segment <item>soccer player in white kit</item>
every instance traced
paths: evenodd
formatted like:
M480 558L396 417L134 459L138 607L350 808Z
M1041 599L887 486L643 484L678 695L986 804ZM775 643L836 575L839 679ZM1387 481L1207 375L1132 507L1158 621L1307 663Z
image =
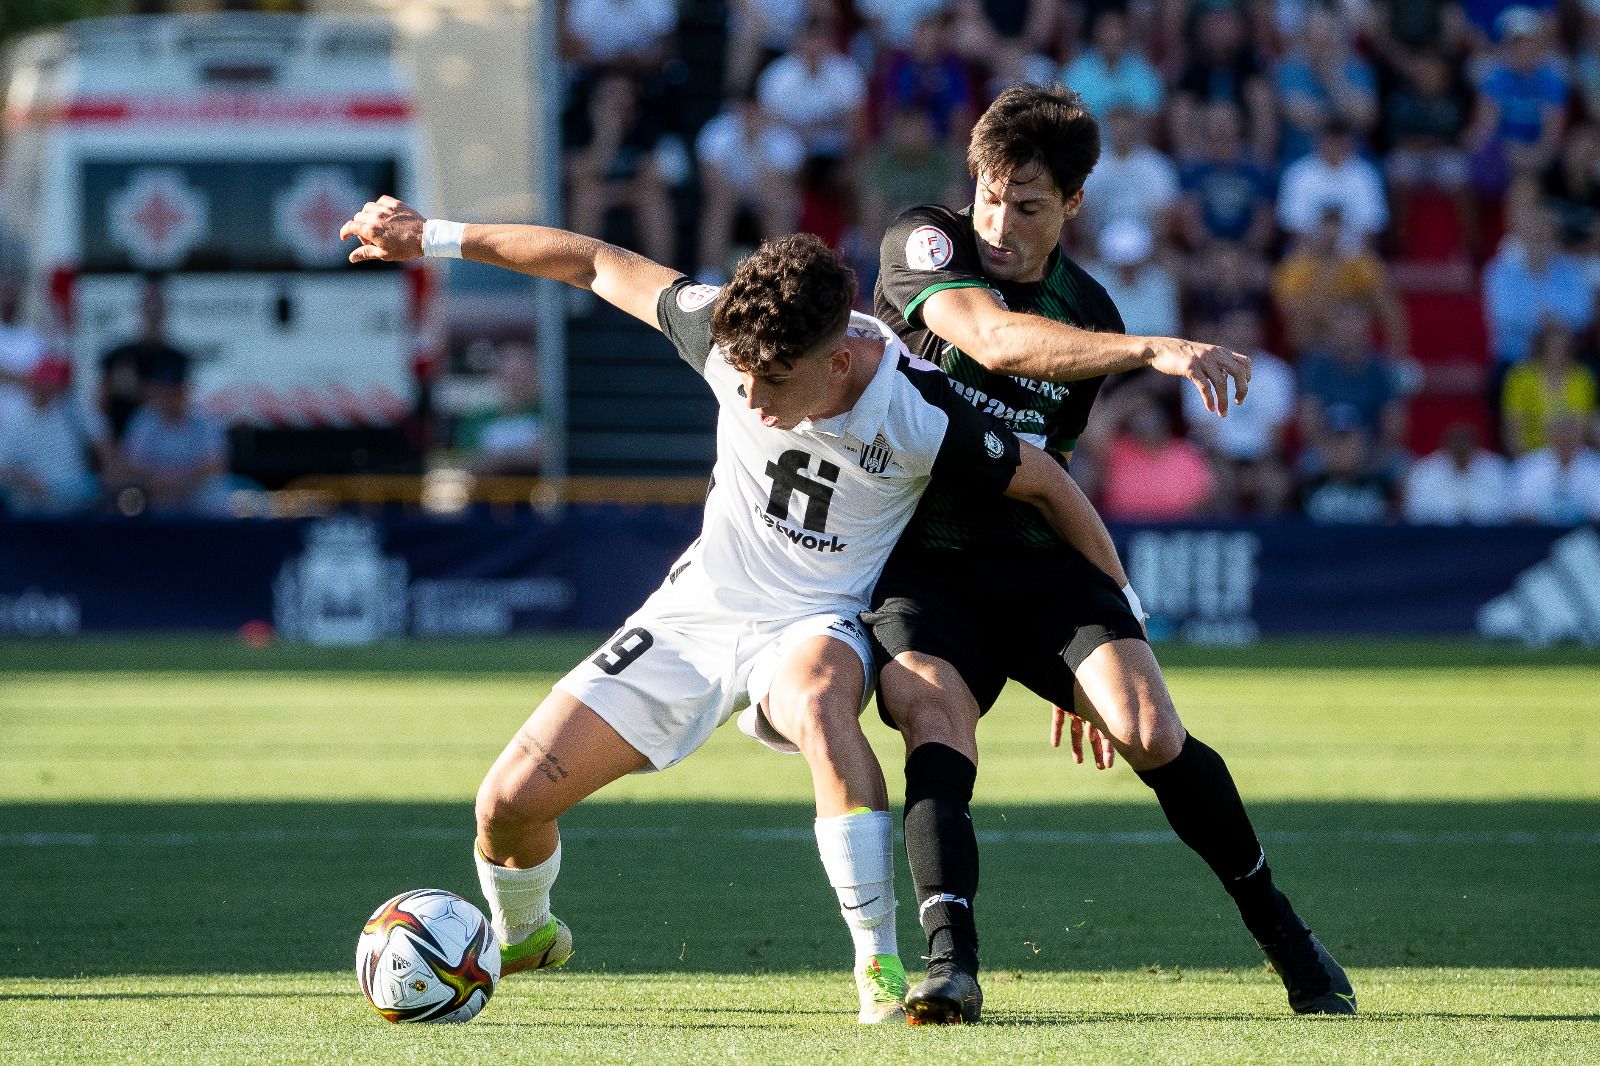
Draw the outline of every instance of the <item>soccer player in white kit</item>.
M701 535L673 565L664 583L597 652L563 677L497 759L478 792L476 863L507 973L561 965L572 955L571 933L550 911L550 893L562 861L557 816L624 774L664 769L681 761L736 713L744 731L777 749L804 755L814 780L818 850L854 941L862 1023L903 1018L904 972L896 948L891 827L884 776L858 724L874 677L870 645L859 619L885 560L931 478L950 479L982 506L1004 495L1034 503L1059 534L1125 585L1115 549L1093 509L1061 467L964 401L935 366L915 359L882 322L850 311L856 279L837 254L813 236L792 236L764 244L721 289L694 284L671 269L592 238L545 227L428 222L391 196L366 205L340 232L362 240L350 259L397 261L424 255L462 256L583 287L664 332L718 398L717 457Z

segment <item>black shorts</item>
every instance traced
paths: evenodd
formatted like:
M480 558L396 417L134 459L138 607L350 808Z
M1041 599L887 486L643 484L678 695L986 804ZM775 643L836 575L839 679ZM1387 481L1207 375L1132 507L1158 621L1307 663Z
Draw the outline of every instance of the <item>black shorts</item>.
M1113 579L1074 551L1018 552L1002 557L951 551L946 559L924 557L891 561L876 586L872 610L862 616L870 626L879 670L899 653L914 651L947 660L961 674L982 712L988 712L1009 679L1017 680L1041 697L1069 710L1073 702L1074 672L1097 647L1117 639L1146 639L1142 628ZM893 726L880 699L880 717Z

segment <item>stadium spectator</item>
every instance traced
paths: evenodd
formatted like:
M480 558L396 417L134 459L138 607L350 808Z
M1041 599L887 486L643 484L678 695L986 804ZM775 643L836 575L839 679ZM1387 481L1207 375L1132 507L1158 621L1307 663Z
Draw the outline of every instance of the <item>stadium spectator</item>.
M1215 490L1215 480L1201 450L1186 439L1174 435L1171 416L1147 390L1136 383L1118 392L1129 398L1116 418L1117 429L1107 452L1104 471L1103 512L1108 519L1119 521L1174 521L1198 517L1211 509Z
M642 79L628 73L607 70L596 77L585 108L568 114L577 125L568 134L567 178L569 211L573 228L586 235L602 236L606 213L619 207L630 211L637 242L657 262L677 262L677 228L669 191L689 178L689 164L683 142L668 129L667 87L658 75Z
M1130 219L1122 219L1109 224L1101 231L1097 240L1098 259L1084 264L1084 269L1103 286L1120 313L1127 332L1137 335L1171 337L1181 334L1179 287L1170 270L1155 258L1156 247L1153 235L1146 224Z
M1341 122L1357 133L1368 136L1375 127L1378 114L1376 77L1370 65L1352 51L1349 28L1331 10L1318 6L1308 10L1301 31L1293 37L1289 52L1278 64L1273 77L1284 122L1282 154L1285 159L1295 160L1311 151L1317 132L1333 121Z
M119 460L105 419L98 410L71 395L72 363L63 357L40 354L24 378L27 402L0 424L0 495L8 513L20 516L46 516L79 513L94 507L101 495L100 482L89 465L92 454L104 472L116 473Z
M1354 136L1347 125L1337 120L1324 125L1316 140L1316 151L1293 162L1284 171L1279 189L1278 222L1287 233L1303 236L1320 227L1330 209L1337 210L1342 225L1341 244L1350 253L1381 232L1389 222L1385 192L1377 167L1357 154Z
M1514 463L1512 470L1514 509L1519 520L1551 525L1574 525L1589 521L1600 521L1600 453L1584 445L1584 425L1571 416L1556 421L1550 429L1551 444L1524 455Z
M910 43L918 27L926 18L943 13L952 6L951 0L855 0L854 7L857 13L868 22L877 40L890 47L903 47Z
M1407 319L1384 262L1363 244L1351 250L1342 241L1343 229L1338 211L1332 208L1324 214L1317 228L1295 239L1287 256L1272 271L1271 286L1276 308L1287 330L1290 346L1297 352L1327 344L1330 320L1337 305L1344 303L1358 303L1379 317L1388 349L1399 359L1410 353L1410 333Z
M1214 240L1189 260L1186 283L1187 311L1190 319L1198 323L1220 322L1235 310L1263 314L1269 305L1266 262L1263 258L1250 252L1240 243L1222 240Z
M20 321L20 294L15 286L7 282L0 282L0 423L17 414L30 402L26 382L33 367L45 354L45 342L40 333Z
M1157 116L1163 100L1164 90L1160 76L1135 42L1130 42L1127 15L1113 6L1101 9L1093 25L1091 44L1061 69L1059 79L1083 98L1086 107L1100 122L1105 123L1115 108L1128 108L1148 120Z
M1455 87L1452 69L1440 51L1420 51L1400 68L1401 84L1386 96L1384 115L1385 136L1390 146L1384 162L1385 173L1397 197L1396 211L1403 210L1406 193L1418 187L1431 187L1455 194L1465 189L1469 175L1468 159L1459 142L1468 120L1466 106Z
M729 0L727 11L727 56L724 85L727 95L740 98L753 84L756 73L771 60L789 50L805 23L811 6L808 0Z
M1597 386L1594 372L1574 360L1572 334L1553 324L1540 330L1534 339L1532 354L1527 361L1510 369L1505 379L1502 400L1502 441L1510 456L1518 456L1548 445L1552 424L1569 416L1585 424L1597 410Z
M798 133L810 157L831 160L847 159L854 151L864 131L864 110L867 99L867 80L856 62L838 50L833 41L834 24L830 19L812 16L797 40L794 50L774 60L758 75L757 94L763 107Z
M1360 422L1346 418L1349 408L1340 408L1327 424L1320 445L1320 461L1318 471L1307 478L1303 490L1303 505L1306 516L1312 521L1321 524L1376 524L1388 521L1394 490L1394 478L1381 461L1374 461L1368 435Z
M1222 102L1230 103L1246 116L1252 152L1259 159L1276 158L1277 135L1275 98L1249 35L1249 26L1242 11L1231 3L1200 5L1193 16L1192 51L1177 80L1173 105L1168 111L1170 140L1181 159L1199 155L1197 113L1203 105Z
M1501 43L1496 55L1485 65L1478 86L1477 107L1467 139L1476 166L1476 183L1483 193L1502 192L1516 174L1536 173L1551 161L1558 147L1570 90L1561 62L1548 50L1543 15L1527 6L1515 5L1505 8L1495 20L1495 29Z
M678 27L678 9L674 0L571 0L565 7L566 15L564 27L568 52L582 78L603 70L624 70L637 74L657 72L669 53L668 41Z
M1561 249L1557 239L1557 220L1552 212L1541 206L1525 206L1512 212L1512 227L1483 273L1483 296L1493 353L1497 366L1497 382L1490 399L1498 409L1498 382L1511 367L1528 359L1536 332L1551 322L1576 333L1587 329L1594 318L1594 288L1578 260Z
M1333 310L1326 346L1308 352L1300 364L1301 407L1300 428L1306 469L1314 471L1326 461L1325 450L1337 434L1358 432L1367 439L1361 460L1377 462L1393 472L1402 464L1406 424L1405 406L1397 367L1373 347L1370 310L1359 302L1344 302Z
M928 115L938 140L950 143L955 151L963 148L975 116L976 93L965 64L951 47L951 20L947 14L939 13L920 20L905 48L893 48L882 54L874 80L877 89L873 131L879 135L886 129L891 115L902 108L916 108Z
M144 401L144 388L150 369L158 364L189 359L188 354L171 344L166 335L166 303L162 279L156 277L146 278L140 297L140 333L136 338L113 347L101 355L98 406L108 420L114 440L121 439L132 416Z
M497 348L493 375L497 395L493 404L464 415L456 427L454 444L472 473L502 475L537 475L543 471L548 451L548 434L542 409L538 365L533 349L526 344L508 343Z
M885 137L871 148L861 165L857 227L865 245L871 246L861 276L861 290L869 292L877 269L876 242L893 218L907 207L926 202L959 203L971 195L961 154L947 141L937 139L931 119L924 110L908 106L892 113Z
M1545 171L1541 178L1540 189L1545 206L1554 212L1558 220L1562 243L1567 251L1583 259L1592 278L1596 274L1595 261L1600 258L1600 127L1587 123L1572 129L1559 156Z
M1212 328L1199 330L1199 334L1230 350L1249 355L1252 364L1248 401L1237 406L1225 420L1208 416L1198 390L1186 389L1182 392L1183 412L1192 436L1205 447L1216 476L1218 502L1224 512L1270 516L1283 513L1291 501L1295 481L1286 461L1287 436L1297 409L1297 388L1294 371L1281 359L1262 348L1262 323L1260 314L1244 309L1232 311Z
M1078 219L1093 234L1098 234L1111 222L1125 220L1147 227L1160 239L1171 233L1171 213L1178 200L1178 172L1172 160L1148 144L1146 121L1137 111L1119 105L1112 108L1105 131L1108 135L1100 158L1084 184L1084 201Z
M1184 239L1190 247L1199 248L1213 238L1242 242L1253 251L1263 254L1274 236L1271 175L1247 155L1241 133L1239 112L1230 102L1209 105L1200 112L1205 131L1200 155L1185 162L1178 175L1183 194L1179 211Z
M1406 523L1432 525L1499 525L1511 521L1510 466L1503 457L1481 446L1477 429L1468 423L1451 425L1444 433L1442 448L1418 460L1408 472L1404 482L1403 516Z
M753 90L727 103L722 111L703 126L694 143L700 172L699 280L718 285L731 274L731 248L734 234L742 221L752 243L793 231L798 209L798 176L806 150L796 134L771 116L756 99Z
M197 411L190 405L188 359L165 358L150 365L144 389L145 403L130 419L121 447L122 466L117 482L139 489L152 513L227 516L230 488L227 475L229 459L225 427L212 416Z

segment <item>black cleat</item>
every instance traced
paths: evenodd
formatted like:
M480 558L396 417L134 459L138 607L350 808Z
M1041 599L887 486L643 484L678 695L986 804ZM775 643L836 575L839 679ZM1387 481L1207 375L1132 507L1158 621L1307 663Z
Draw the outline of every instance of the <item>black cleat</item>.
M926 978L911 988L906 997L905 1008L908 1023L912 1025L932 1025L974 1023L980 1020L983 996L976 978L947 957L930 958Z
M1276 943L1259 945L1269 961L1284 983L1291 1008L1298 1014L1353 1015L1357 1012L1356 998L1351 984L1343 970L1314 934L1307 931L1297 935L1292 934Z

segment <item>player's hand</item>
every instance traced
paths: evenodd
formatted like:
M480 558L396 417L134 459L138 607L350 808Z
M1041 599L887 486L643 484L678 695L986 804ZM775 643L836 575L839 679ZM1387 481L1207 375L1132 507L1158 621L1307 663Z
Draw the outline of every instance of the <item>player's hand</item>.
M1058 706L1053 706L1050 741L1053 748L1060 748L1062 727L1066 719L1071 718L1071 748L1075 763L1083 763L1083 741L1087 735L1095 766L1099 770L1109 769L1114 764L1115 752L1111 741L1100 732L1098 728L1081 717Z
M408 205L391 196L385 195L374 201L370 201L354 216L341 227L339 234L342 241L354 235L361 243L349 255L349 262L356 263L368 260L395 262L421 258L424 218Z
M1231 392L1234 403L1242 403L1246 397L1251 373L1251 362L1248 356L1221 347L1178 338L1149 338L1153 354L1151 365L1160 373L1189 379L1201 395L1207 410L1221 417L1226 417Z

